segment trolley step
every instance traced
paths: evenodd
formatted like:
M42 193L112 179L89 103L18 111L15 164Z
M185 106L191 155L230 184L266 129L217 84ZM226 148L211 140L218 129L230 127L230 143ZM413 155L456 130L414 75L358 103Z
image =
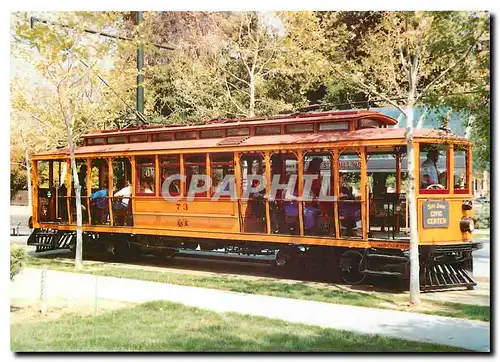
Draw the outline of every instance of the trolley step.
M74 232L47 231L45 230L35 229L28 239L27 245L31 245L36 247L36 252L52 250L59 249L69 249L76 235Z
M424 278L422 288L425 291L433 290L456 287L472 287L477 285L470 272L470 271L462 267L450 264L440 264L424 268Z

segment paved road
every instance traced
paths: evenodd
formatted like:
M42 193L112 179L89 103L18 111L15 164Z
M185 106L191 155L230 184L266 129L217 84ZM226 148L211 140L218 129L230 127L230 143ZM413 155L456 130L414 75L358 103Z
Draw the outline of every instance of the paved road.
M12 227L19 227L19 235L28 235L32 232L28 227L28 220L32 212L25 206L16 206L10 205L10 232L12 235Z
M154 300L165 300L219 312L231 312L277 319L285 321L368 334L373 334L416 341L435 343L478 351L490 351L490 323L412 313L368 308L292 299L248 294L135 280L53 271L48 271L45 282L49 309L51 298L87 299L92 298L141 303ZM11 298L38 298L41 274L41 269L26 268L11 285Z
M483 248L473 252L473 276L478 277L490 279L490 238L478 237L476 240L483 242Z

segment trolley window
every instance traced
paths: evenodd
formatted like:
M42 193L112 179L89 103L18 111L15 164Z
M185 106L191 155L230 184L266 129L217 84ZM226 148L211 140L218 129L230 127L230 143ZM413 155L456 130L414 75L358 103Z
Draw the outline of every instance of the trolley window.
M372 128L378 128L380 127L380 123L378 121L371 119L360 119L362 120L358 120L357 129Z
M468 187L469 183L468 176L467 167L470 160L468 160L467 148L463 146L454 146L454 162L453 179L454 193L469 193Z
M187 192L188 196L193 193L195 197L204 197L207 195L206 191L195 192L197 188L199 190L205 188L206 172L206 154L199 154L197 155L185 155L185 168L186 178ZM192 185L193 177L196 177L196 181Z
M102 145L106 144L106 139L102 137L98 138L91 138L87 139L87 144L90 145Z
M127 139L126 136L120 136L118 137L108 137L107 141L109 145L110 144L118 144L127 143Z
M147 142L147 135L131 135L129 138L130 142L132 143L143 142Z
M419 174L420 176L420 193L448 193L449 191L448 185L449 165L449 156L448 151L449 147L447 145L425 144L420 144L420 160L419 164L420 170Z
M270 126L256 127L255 131L256 135L271 135L280 134L281 132L281 126L277 125L275 126Z
M37 161L38 177L38 187L42 189L48 189L49 187L49 162L51 161Z
M347 131L349 130L349 126L348 122L326 122L324 123L320 123L319 126L319 130L322 131Z
M186 131L182 132L177 132L175 135L175 139L177 140L181 140L196 139L197 137L197 132L195 131Z
M310 124L305 124L291 125L287 125L286 128L286 133L302 133L313 132L313 125L312 123Z
M234 161L232 153L224 153L220 154L211 154L211 171L212 183L211 194L213 195L217 190L217 189L227 175L234 175L234 167L233 163ZM230 192L229 185L222 190L220 190L221 196L225 197L229 197L228 190Z
M249 128L247 127L243 128L236 128L228 129L227 132L227 136L245 136L250 134Z
M151 196L155 196L155 158L151 156L149 157L138 157L136 160L136 195Z
M200 138L222 138L223 136L223 130L219 129L217 130L202 130L200 133Z
M167 156L160 156L159 160L160 166L160 176L161 174L160 184L162 192L167 191L163 189L163 184L169 177L180 174L180 155L169 155ZM170 182L168 186L168 191L171 196L176 196L180 195L180 179L175 179Z
M171 133L157 133L159 134L154 134L152 135L152 139L154 142L163 141L169 141L173 140L173 134Z

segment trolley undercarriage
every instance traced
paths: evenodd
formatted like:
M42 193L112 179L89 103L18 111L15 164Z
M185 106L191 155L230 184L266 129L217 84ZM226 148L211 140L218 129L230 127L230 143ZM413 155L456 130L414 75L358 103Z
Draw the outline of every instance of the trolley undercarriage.
M349 284L362 284L367 277L399 280L400 282L409 281L409 253L400 249L380 248L354 248L317 246L224 240L185 238L163 236L108 233L83 232L84 253L93 250L103 251L119 259L125 259L145 253L153 254L159 257L172 257L180 253L219 259L244 259L248 261L271 263L285 272L300 276L300 268L309 268L319 264L327 274L326 280L340 280ZM472 276L472 251L481 248L480 242L464 245L420 246L420 282L422 291L432 291L458 287L470 289L477 285ZM76 240L76 232L48 229L35 229L28 240L28 245L36 246L36 252L59 249L69 249L74 251Z

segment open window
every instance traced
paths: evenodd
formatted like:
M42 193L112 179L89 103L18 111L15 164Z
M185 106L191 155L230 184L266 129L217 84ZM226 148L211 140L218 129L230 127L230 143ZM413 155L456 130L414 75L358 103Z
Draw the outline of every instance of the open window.
M77 159L76 162L77 174L78 180L80 187L80 198L82 218L82 224L88 224L89 220L88 210L90 206L90 201L87 195L87 176L89 171L87 165L86 159ZM74 224L76 224L76 216L77 204L75 186L73 181L71 193L71 200L72 222Z
M131 196L132 191L131 180L131 164L129 158L116 158L112 160L113 174L113 196L111 200L113 211L113 225L118 226L129 226L133 225L132 214L132 200ZM153 174L153 178L146 181L148 187L150 182L153 184L150 190L154 191L154 172Z
M338 212L340 231L340 237L361 238L363 234L362 227L361 198L361 159L357 150L351 149L345 149L339 156L339 185Z
M242 226L244 232L257 233L267 233L266 212L265 185L265 171L266 165L263 153L243 153L240 156L241 178L241 193L242 197L240 203Z
M407 170L406 165L407 160L405 147L369 147L367 157L368 185L369 183L368 199L369 221L368 237L377 239L404 238L406 235L402 232L406 225L405 219L406 215Z
M108 186L109 182L108 178L109 172L107 159L100 158L91 160L91 193L90 198L91 222L95 225L105 225L110 223L109 214L109 203L108 199L109 195L109 190Z
M298 161L296 155L291 153L276 153L271 156L271 179L272 183L271 188L270 212L271 224L271 232L280 234L299 235L299 210L298 201L294 199L298 197Z
M37 161L37 173L38 182L37 186L38 192L38 217L39 221L44 222L49 222L53 220L54 209L52 204L53 194L52 186L53 180L53 161Z
M330 236L335 235L334 210L333 193L333 184L332 157L330 153L320 152L309 152L304 155L304 187L303 198L309 199L303 202L303 213L304 231L305 235L318 236Z

